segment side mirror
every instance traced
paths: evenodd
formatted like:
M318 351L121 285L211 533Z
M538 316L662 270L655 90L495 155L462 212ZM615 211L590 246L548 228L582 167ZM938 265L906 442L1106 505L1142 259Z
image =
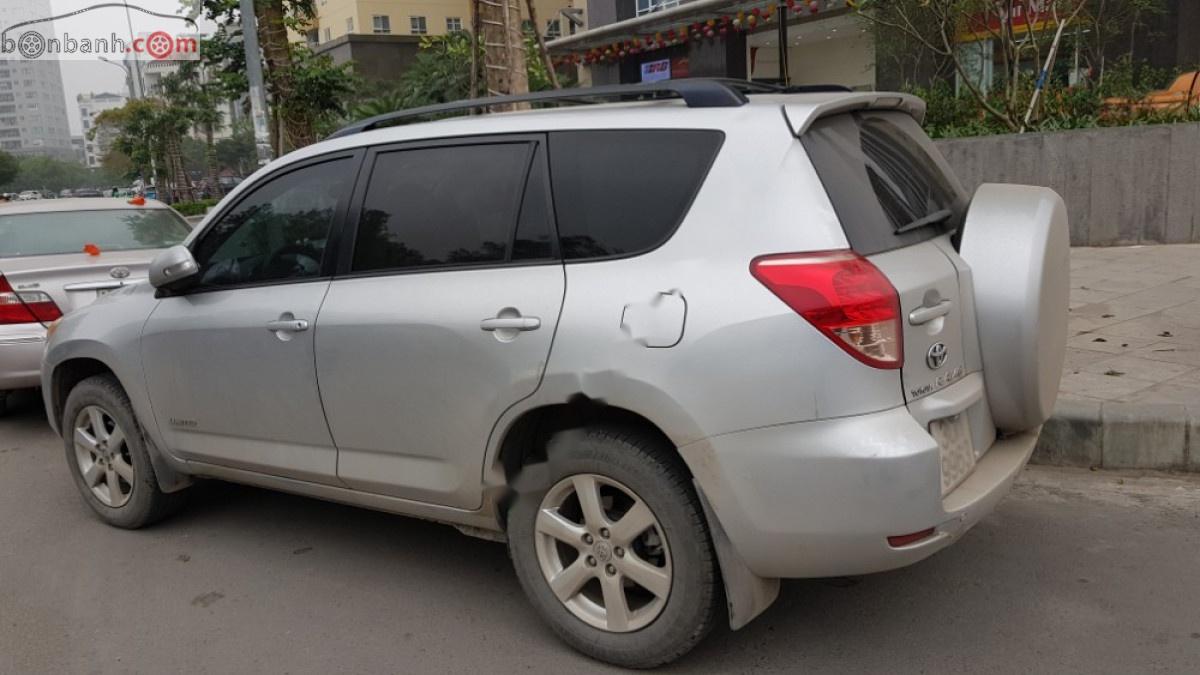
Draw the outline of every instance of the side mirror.
M199 271L199 267L188 248L182 245L176 245L158 254L149 265L149 282L156 288L163 288L175 285L182 280L194 277Z

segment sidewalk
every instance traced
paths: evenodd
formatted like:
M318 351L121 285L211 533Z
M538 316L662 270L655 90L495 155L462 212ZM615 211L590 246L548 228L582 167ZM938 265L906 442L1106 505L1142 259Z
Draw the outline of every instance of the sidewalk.
M1114 401L1154 403L1200 403L1200 245L1160 245L1143 247L1077 248L1071 251L1072 280L1067 357L1060 389L1064 397Z
M1067 353L1055 418L1046 425L1035 462L1116 468L1188 469L1200 472L1200 245L1160 245L1139 247L1077 248L1071 251L1071 293Z

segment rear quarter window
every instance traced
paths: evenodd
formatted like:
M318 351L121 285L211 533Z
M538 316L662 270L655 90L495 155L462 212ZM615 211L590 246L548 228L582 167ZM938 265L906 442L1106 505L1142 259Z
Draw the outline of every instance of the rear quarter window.
M724 136L719 130L609 130L554 132L549 135L551 177L562 255L568 261L632 256L654 249L670 238L688 211L722 144Z
M903 112L858 112L830 116L817 120L801 138L837 214L852 249L862 255L870 255L904 247L960 230L965 216L968 199L958 182L937 157L932 143L913 118Z

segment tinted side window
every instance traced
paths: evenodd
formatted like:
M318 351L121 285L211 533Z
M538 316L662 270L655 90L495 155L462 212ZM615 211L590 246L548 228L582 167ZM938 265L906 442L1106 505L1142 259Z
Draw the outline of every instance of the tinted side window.
M685 215L704 180L723 140L722 132L699 130L604 130L557 132L550 134L551 173L562 256L569 260L634 255L658 247L673 233Z
M918 125L908 114L896 112L835 115L817 120L802 139L840 220L852 248L860 254L869 255L918 243L957 229L965 216L966 198L952 177L946 174L926 149L930 142Z
M305 167L272 179L254 189L202 236L195 247L194 255L200 266L200 286L227 286L320 276L328 239L339 205L345 197L353 179L353 159L345 158Z
M376 157L357 230L352 268L356 272L429 266L487 264L509 260L510 244L533 147L531 143L505 143L485 145L447 146L385 152Z
M523 199L512 248L512 260L539 260L555 258L556 243L553 223L549 209L548 193L545 167L541 159L535 159L531 168Z

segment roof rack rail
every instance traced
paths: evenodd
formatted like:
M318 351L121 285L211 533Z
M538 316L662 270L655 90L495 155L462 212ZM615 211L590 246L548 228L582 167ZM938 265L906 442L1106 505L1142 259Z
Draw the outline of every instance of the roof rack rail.
M716 81L748 94L759 93L799 94L808 93L839 93L854 92L849 86L834 84L790 85L786 86L773 83L726 78L715 78L710 81Z
M606 85L592 87L538 92L518 95L487 97L426 106L377 115L343 127L327 138L337 138L375 129L394 123L437 115L481 109L516 103L572 102L581 103L595 99L682 98L689 108L736 107L746 104L745 90L769 91L753 83L744 81L697 78L664 81L650 84Z

